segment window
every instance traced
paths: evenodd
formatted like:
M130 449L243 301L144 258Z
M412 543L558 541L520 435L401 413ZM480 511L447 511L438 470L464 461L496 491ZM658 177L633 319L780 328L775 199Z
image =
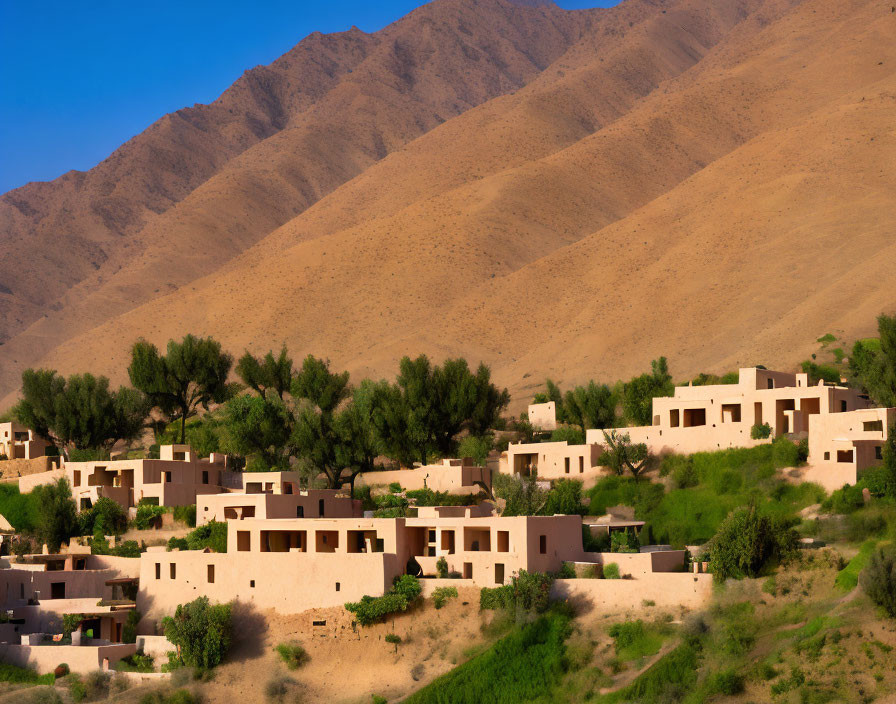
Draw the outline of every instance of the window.
M539 540L539 550L540 554L547 554L547 535L540 535Z
M472 567L472 563L466 562L463 565L463 579L472 579L473 575Z
M678 427L680 422L680 413L679 409L671 409L670 412L670 427Z
M302 506L297 506L296 511L296 517L299 518L304 518L304 507Z
M255 580L250 580L249 586L251 587L249 588L255 588Z
M209 482L209 474L207 470L203 470L202 473L202 484L206 484L206 486Z
M313 620L312 623L313 627L323 627L327 625L327 621L325 620Z
M156 580L160 580L161 572L161 564L159 563L155 563L155 578Z
M215 583L215 567L212 563L207 566L207 582L211 584Z
M509 552L509 531L500 531L500 529L497 533L497 552Z
M338 582L336 582L335 585L335 591L338 592L341 590L341 584Z
M824 455L824 460L830 460L830 452L825 452Z
M564 466L566 475L567 474L569 474L570 470L570 458L566 457L564 461Z
M74 470L73 477L73 482L74 486L80 486L81 482L81 471L79 470Z
M172 474L170 471L167 471L163 472L163 478L165 483L171 483L172 481Z
M433 543L436 541L436 530L432 529L431 529L429 530L428 531L428 542Z
M848 409L848 405L846 400L841 400L840 403L840 411L845 413Z
M504 584L504 564L500 563L495 563L495 584Z
M837 452L837 463L851 463L853 460L853 450L842 450Z
M684 409L684 419L683 426L686 427L702 426L706 425L706 409L702 408L696 409Z
M579 472L582 473L584 472L584 457L579 456Z
M319 517L324 517L325 515L325 503L324 499L320 499L319 502Z
M250 531L237 531L237 551L250 551Z
M771 378L770 377L767 381L767 388L770 389L774 389L774 380Z
M741 423L741 404L722 404L722 423Z
M174 563L170 563L170 577L172 580L176 579L176 564Z
M66 599L66 582L55 582L50 584L51 590L50 599Z
M882 446L875 446L875 459L878 460L882 460L883 458L882 450Z
M863 423L863 430L866 432L883 432L883 420L878 420L876 421L867 421Z

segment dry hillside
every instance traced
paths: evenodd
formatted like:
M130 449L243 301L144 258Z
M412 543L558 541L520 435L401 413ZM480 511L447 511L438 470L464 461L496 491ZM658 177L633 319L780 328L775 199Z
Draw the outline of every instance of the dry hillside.
M41 364L69 372L90 369L124 380L129 345L140 335L159 343L188 332L215 335L234 351L264 351L285 341L296 355L315 352L358 374L391 375L402 354L462 355L491 363L499 380L521 396L548 375L570 383L594 376L608 381L640 371L660 353L668 356L676 377L759 362L786 367L808 356L813 338L829 331L847 338L871 332L875 315L896 306L896 246L892 238L896 200L896 14L881 0L628 0L609 10L572 11L504 0L437 0L376 34L313 35L269 67L251 70L217 101L166 117L91 171L12 191L0 204L1 295L0 393L13 393L22 367ZM9 260L31 250L31 270ZM59 247L60 229L70 232L71 246ZM180 125L204 120L202 130Z

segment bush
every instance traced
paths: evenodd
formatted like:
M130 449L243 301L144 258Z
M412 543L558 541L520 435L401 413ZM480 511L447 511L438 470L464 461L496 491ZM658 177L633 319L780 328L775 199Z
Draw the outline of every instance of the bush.
M32 669L18 667L11 664L0 662L0 682L4 682L18 684L52 685L55 679L53 674L39 675Z
M896 618L896 545L886 545L879 548L872 554L867 566L862 572L860 578L861 585L866 594L892 618Z
M401 493L402 489L400 482L391 482L388 486L388 491L393 494Z
M449 570L447 561L443 555L437 560L436 565L436 569L438 577L443 579L448 577Z
M603 579L621 579L620 571L617 563L609 563L604 565L603 566Z
M115 670L123 672L128 672L149 673L155 671L154 660L152 656L139 653L136 653L127 657L123 658L115 665Z
M159 506L155 506L147 504L142 504L137 507L134 523L137 529L142 530L147 530L152 528L156 528L160 525L161 517L165 512L165 508Z
M178 550L189 550L189 545L187 539L183 538L172 537L168 540L167 547L167 551Z
M711 679L710 684L711 690L727 696L732 696L740 693L744 691L744 677L730 668L714 674Z
M458 447L458 456L462 458L472 458L474 462L477 466L485 466L487 461L488 455L492 449L494 444L493 435L475 436L470 435L462 439Z
M84 684L85 685L86 695L89 700L95 700L105 698L108 694L111 677L110 673L97 670L91 672L86 676Z
M100 497L90 510L81 511L78 517L80 535L119 535L127 529L127 514L118 503L107 497Z
M38 521L38 508L36 499L32 493L24 494L20 493L16 483L0 484L0 514L6 518L18 533L34 531Z
M395 651L397 654L397 647L402 641L401 637L394 633L390 633L385 636L385 642L395 645Z
M584 444L585 440L585 434L581 429L571 426L563 426L552 431L550 438L550 442L561 442L565 441L570 445L577 445Z
M69 695L76 704L85 700L87 696L87 689L84 683L77 674L73 674L69 676L68 686L69 690Z
M58 679L59 678L67 676L70 672L69 666L66 663L62 663L54 669L54 677Z
M756 424L751 427L750 437L755 440L762 439L768 439L771 435L771 427L767 422L762 424Z
M186 536L187 545L189 550L202 550L209 548L217 553L225 553L227 550L227 522L222 522L212 521L202 526L198 527Z
M480 591L480 610L492 610L509 609L513 603L513 589L511 585L504 585L504 586L493 588L483 587Z
M131 610L128 615L122 629L122 643L136 643L137 629L137 625L141 618L141 614L135 610Z
M166 617L162 623L165 635L171 643L179 648L178 662L183 665L204 670L213 668L221 662L226 655L231 643L231 606L227 604L211 605L207 597L199 597L193 601L177 607L174 617Z
M611 626L608 632L615 642L614 646L617 657L622 661L632 660L654 654L659 651L663 639L661 635L648 629L641 620L617 623Z
M275 675L265 684L265 695L268 701L275 702L283 701L291 688L295 683L290 677Z
M172 511L174 520L184 523L191 527L196 527L196 507L195 503L190 505L182 506L175 506Z
M364 627L380 621L392 614L405 611L420 595L422 588L417 578L411 575L401 575L395 579L392 589L381 597L363 596L359 602L350 602L345 604L345 608L355 614L358 623Z
M723 523L709 545L709 561L716 580L723 581L728 578L757 577L763 568L775 562L787 560L796 553L798 537L791 520L770 517L760 514L753 506L735 511Z
M434 605L436 609L441 609L449 598L458 598L458 592L456 588L452 587L440 587L435 589L432 596Z
M626 531L615 531L610 535L611 541L611 546L610 551L614 553L638 553L640 546L637 536L632 532Z
M307 663L310 658L304 648L298 644L280 644L274 649L289 669L295 670Z
M582 502L582 491L583 485L580 480L560 479L554 483L547 496L543 510L539 513L550 516L555 514L574 515L582 515L586 512Z

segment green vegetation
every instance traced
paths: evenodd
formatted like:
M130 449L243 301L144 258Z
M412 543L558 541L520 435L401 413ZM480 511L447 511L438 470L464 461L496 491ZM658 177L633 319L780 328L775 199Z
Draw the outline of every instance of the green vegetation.
M231 606L227 604L212 605L207 597L200 597L191 602L179 605L173 617L165 617L162 622L165 636L178 648L173 660L180 665L206 670L214 668L225 658L231 642Z
M116 671L147 673L155 672L153 656L136 653L120 660L115 666Z
M599 699L600 702L637 702L645 704L658 704L669 701L681 701L689 689L693 688L697 680L697 669L700 658L700 649L698 644L684 642L658 661L626 687Z
M651 362L652 370L650 374L644 374L634 378L623 385L622 404L625 417L630 425L646 426L652 424L652 402L655 397L671 396L674 391L674 387L665 356Z
M360 602L352 602L344 604L347 610L355 614L358 623L362 626L368 626L383 620L393 614L406 611L419 598L422 588L417 578L411 575L402 575L396 578L390 591L381 597L363 596Z
M210 522L193 530L184 538L171 537L167 544L168 552L175 549L184 550L202 550L208 548L217 553L225 553L227 549L227 522L210 521Z
M611 563L604 564L602 570L602 574L604 579L620 579L621 577L619 567L617 563Z
M389 633L384 637L385 642L395 645L395 652L397 654L398 646L402 641L401 637L393 633Z
M846 592L852 591L858 584L859 580L859 576L870 560L878 541L872 539L864 542L859 551L849 562L843 569L838 572L835 583L838 588Z
M821 381L831 384L839 384L841 379L841 371L831 366L815 363L806 359L801 365L802 371L809 375L809 384L814 385Z
M786 518L761 515L753 505L736 511L726 518L708 546L707 552L714 577L718 582L730 578L755 577L770 566L792 558L797 550L798 536L793 527L794 521Z
M166 507L143 503L141 502L137 507L134 523L135 527L141 530L146 530L157 527L161 521L161 517L166 511Z
M458 598L458 593L456 587L439 587L434 590L432 595L433 603L436 609L441 609L445 604L449 598Z
M34 530L39 520L39 508L34 493L21 494L16 483L1 483L0 488L0 515L3 515L18 532L30 532Z
M826 345L837 340L835 336L829 333L817 338L817 342L822 343L820 344Z
M68 480L64 477L60 477L55 483L35 487L31 493L37 509L37 521L35 527L36 536L39 542L47 544L51 552L58 552L61 544L73 536L78 535L78 519Z
M90 509L82 511L78 514L79 534L84 535L102 536L107 535L119 535L127 529L127 515L118 503L107 497L100 497Z
M276 646L275 650L289 669L296 670L309 661L310 658L306 651L300 644L294 643L282 643Z
M490 434L480 435L482 436L468 435L461 440L458 446L457 453L459 457L464 458L468 457L473 459L474 463L478 466L485 466L489 454L494 446L494 437Z
M892 317L881 315L878 319L879 340L860 340L855 343L850 358L850 369L854 378L869 394L876 403L883 407L896 407L896 316Z
M877 548L871 556L866 568L861 572L860 581L862 587L866 594L892 618L896 618L896 546L888 544Z
M767 422L762 424L757 424L752 426L750 435L752 439L756 440L759 439L768 439L771 435L771 427Z
M598 459L599 464L610 468L618 475L622 475L628 470L637 482L642 472L649 466L651 458L645 443L632 443L628 433L619 433L614 429L609 431L605 430L603 434L607 449Z
M550 602L550 593L553 582L553 576L542 573L521 570L511 578L511 584L493 588L483 587L480 591L480 610L497 610L501 609L512 610L519 616L544 613L548 609Z
M609 634L614 640L614 647L617 658L621 661L629 661L656 654L660 649L668 629L648 626L641 620L617 623L610 627Z
M11 664L0 662L0 682L19 684L44 685L52 685L55 679L53 674L39 675L33 670L19 667Z
M516 704L520 702L541 700L548 701L551 694L560 683L569 668L565 643L571 631L569 615L561 612L552 612L517 627L508 635L480 655L456 668L405 700L407 704L466 704L470 702L492 702L496 704Z

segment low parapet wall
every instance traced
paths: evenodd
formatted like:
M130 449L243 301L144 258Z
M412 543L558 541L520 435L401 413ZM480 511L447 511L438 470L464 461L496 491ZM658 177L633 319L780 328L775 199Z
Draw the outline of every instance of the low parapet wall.
M66 476L65 469L52 469L52 470L21 476L18 480L19 489L20 493L29 493L36 487L55 483L61 478ZM37 458L41 460L47 458Z
M707 605L712 595L712 575L685 573L654 573L641 575L632 579L555 579L551 594L553 599L567 599L580 608L591 612L620 614L625 611L640 612L647 608L681 608L689 610L701 609Z
M24 668L32 668L40 674L51 673L60 663L66 663L72 672L84 673L104 668L105 660L110 667L123 658L136 653L136 644L115 644L96 646L50 645L22 645L0 644L0 660Z
M29 459L25 459L19 458L0 461L0 478L6 479L22 477L47 472L55 468L55 464L59 461L58 457L51 457L43 456Z

